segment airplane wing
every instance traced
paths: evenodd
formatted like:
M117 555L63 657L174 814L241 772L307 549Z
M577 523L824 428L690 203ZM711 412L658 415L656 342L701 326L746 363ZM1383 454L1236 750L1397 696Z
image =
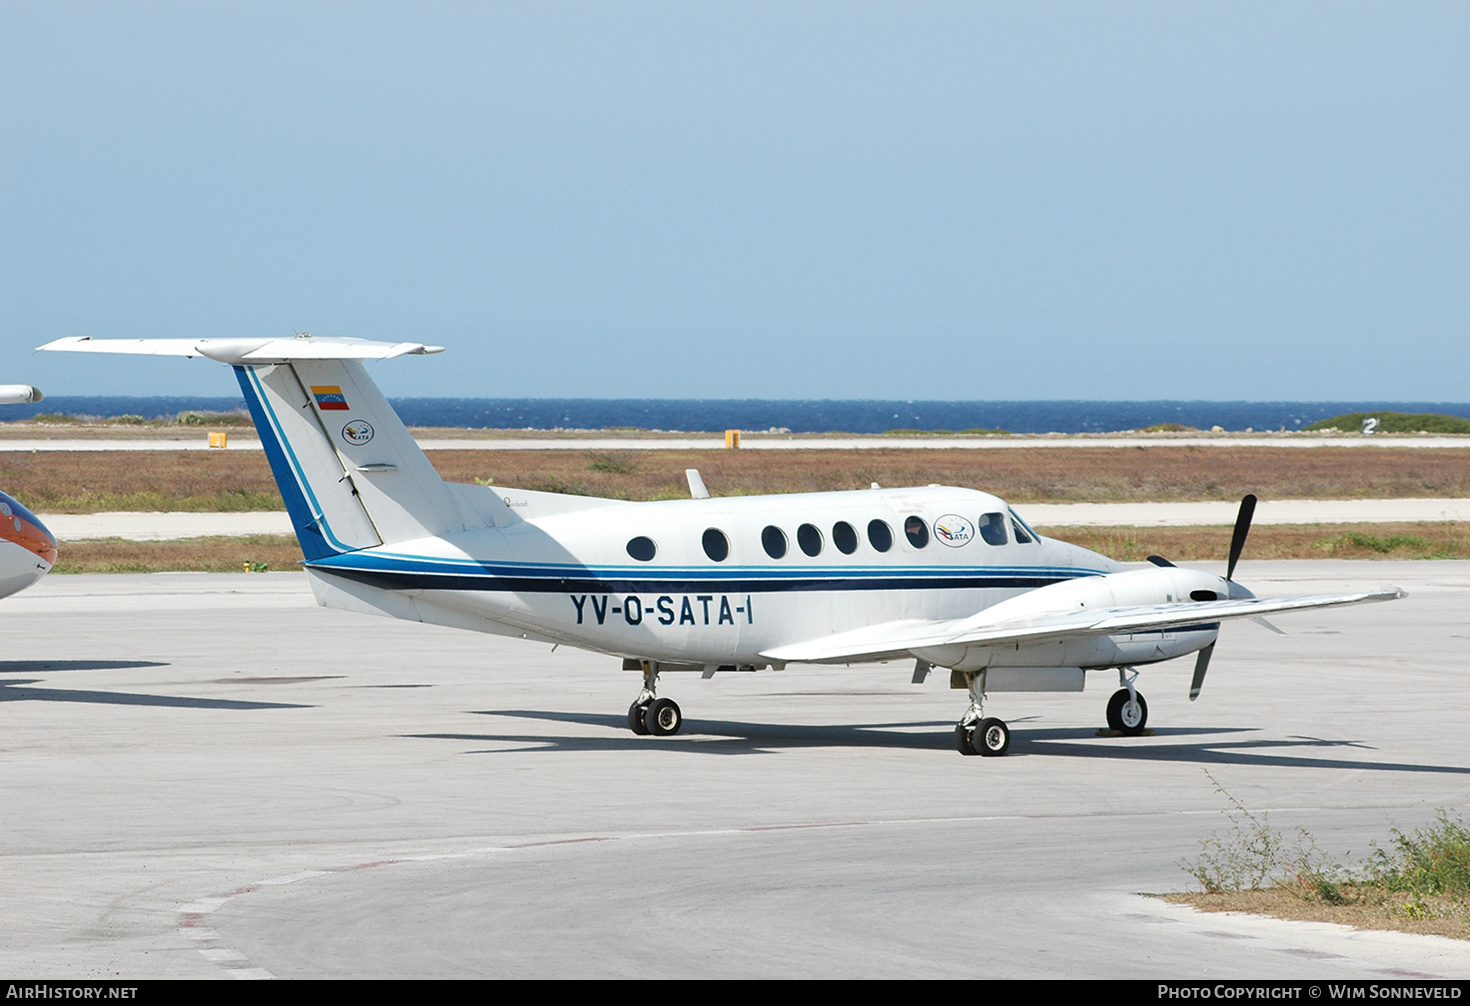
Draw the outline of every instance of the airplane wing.
M1406 594L1397 588L1351 594L1221 600L1045 613L989 623L983 622L984 612L966 619L896 621L766 650L761 656L777 662L841 663L898 658L918 649L949 645L999 645L1034 643L1093 635L1109 635L1180 627L1237 618L1254 618L1273 613L1397 599Z
M58 339L37 348L44 351L89 352L139 355L200 356L230 364L266 364L297 360L387 359L403 355L432 354L444 351L442 347L408 342L394 343L348 338L301 337L269 339L93 339L89 337L71 337Z

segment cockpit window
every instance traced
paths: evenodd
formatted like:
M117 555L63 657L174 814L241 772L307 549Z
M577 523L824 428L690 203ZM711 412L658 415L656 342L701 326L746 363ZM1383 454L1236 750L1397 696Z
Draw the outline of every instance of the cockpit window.
M997 511L980 515L978 524L981 537L988 545L1003 545L1007 543L1005 524L1005 516Z
M1017 533L1017 541L1026 543L1039 542L1041 538L1016 512L1012 507L1008 509Z
M1032 543L1034 540L1016 519L1012 518L1011 524L1014 537L1017 543Z
M906 519L904 527L907 539L914 548L921 549L929 543L929 528L923 519L917 516L911 516Z

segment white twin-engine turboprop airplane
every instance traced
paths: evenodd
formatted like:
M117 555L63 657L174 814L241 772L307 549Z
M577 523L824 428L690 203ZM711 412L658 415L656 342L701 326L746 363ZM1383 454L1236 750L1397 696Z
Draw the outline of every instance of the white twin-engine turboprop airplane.
M662 672L780 669L789 664L914 660L916 683L934 666L951 669L951 685L968 689L970 702L954 733L963 754L1003 755L1011 742L1005 722L982 715L984 696L995 691L1082 691L1087 671L1117 669L1121 686L1107 705L1108 725L1125 735L1143 732L1148 708L1135 686L1135 667L1198 652L1190 698L1200 690L1221 620L1402 597L1401 591L1260 599L1232 580L1256 500L1243 500L1224 579L1154 558L1152 568L1129 570L1102 555L1039 535L999 497L946 486L711 499L691 472L691 500L632 502L443 482L365 370L364 360L440 352L442 347L301 336L290 339L119 340L61 339L40 349L207 357L233 366L299 538L315 596L322 605L579 647L622 657L625 668L643 671L643 687L628 712L629 727L638 734L673 735L683 723L679 705L655 693Z

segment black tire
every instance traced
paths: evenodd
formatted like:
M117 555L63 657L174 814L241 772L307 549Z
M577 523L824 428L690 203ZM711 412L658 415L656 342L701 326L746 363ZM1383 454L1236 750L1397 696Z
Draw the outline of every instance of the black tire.
M982 756L996 757L1005 755L1009 749L1011 738L1008 726L999 718L986 718L974 729L973 740L974 745Z
M657 699L647 707L643 720L647 733L656 736L668 736L677 733L682 726L682 714L678 705L672 699Z
M974 727L961 724L955 727L955 747L961 755L974 756L980 753L973 744L973 735Z
M1130 703L1130 692L1126 689L1120 689L1110 698L1107 708L1107 722L1110 729L1126 736L1137 736L1143 733L1146 725L1148 714L1146 701L1141 693L1135 692L1137 703Z
M645 714L647 710L647 705L641 705L635 702L628 710L628 725L631 731L637 735L647 735L649 731L645 723Z

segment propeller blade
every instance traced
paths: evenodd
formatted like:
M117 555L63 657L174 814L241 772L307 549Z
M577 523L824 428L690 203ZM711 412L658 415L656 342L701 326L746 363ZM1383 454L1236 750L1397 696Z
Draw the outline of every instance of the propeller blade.
M1227 568L1226 581L1233 580L1233 574L1242 552L1249 532L1258 498L1253 494L1247 494L1242 499L1232 537Z
M1215 645L1214 641L1199 651L1191 683L1189 697L1192 702L1199 696Z
M1257 616L1251 619L1251 620L1275 633L1285 636L1289 635L1288 633L1269 621L1265 617Z

